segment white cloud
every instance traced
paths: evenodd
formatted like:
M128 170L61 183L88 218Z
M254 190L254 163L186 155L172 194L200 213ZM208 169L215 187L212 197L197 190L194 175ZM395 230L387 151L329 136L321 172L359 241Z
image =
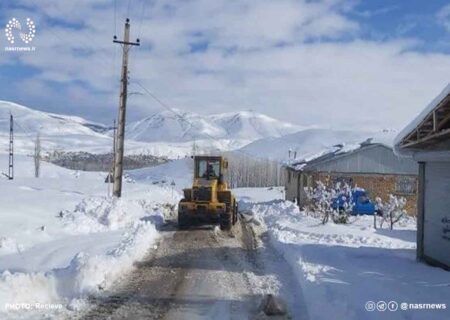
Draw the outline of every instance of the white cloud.
M441 8L437 14L437 18L440 23L445 27L448 32L450 32L450 4L447 5Z
M141 23L142 1L133 1L131 9L132 37L141 36L142 47L132 49L130 60L131 91L143 91L132 82L136 79L169 104L195 112L208 113L249 108L286 120L306 125L317 124L338 127L361 126L398 127L405 123L429 101L448 81L449 56L442 54L425 54L411 52L411 41L372 42L359 39L359 24L345 16L355 2L342 0L310 1L281 0L277 1L226 1L192 0L188 1L156 1L152 7L148 1L145 20ZM114 9L110 1L95 2L82 0L68 4L49 0L20 0L30 7L39 24L35 43L39 50L34 54L20 56L22 63L42 70L27 85L30 89L30 99L54 105L62 112L79 110L80 114L107 121L115 114L118 96L120 61L120 48L112 43L114 28ZM129 103L130 119L162 108L147 96L131 96ZM120 39L126 8L125 2L118 1L121 5L118 11L117 29ZM53 90L51 96L37 83L48 85L48 81L58 82L65 90ZM208 50L189 52L193 42L208 43ZM48 16L64 20L66 25L50 25ZM347 37L345 42L335 41L342 36ZM71 24L82 25L83 29L73 28ZM33 90L32 82L40 90Z

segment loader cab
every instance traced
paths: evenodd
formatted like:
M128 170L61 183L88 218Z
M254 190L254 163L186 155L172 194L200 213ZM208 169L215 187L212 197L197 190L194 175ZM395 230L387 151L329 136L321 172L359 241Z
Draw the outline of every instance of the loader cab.
M227 161L220 157L205 157L199 156L194 158L195 166L195 178L200 179L213 180L217 179L217 180L221 181L224 173L223 171L227 166Z

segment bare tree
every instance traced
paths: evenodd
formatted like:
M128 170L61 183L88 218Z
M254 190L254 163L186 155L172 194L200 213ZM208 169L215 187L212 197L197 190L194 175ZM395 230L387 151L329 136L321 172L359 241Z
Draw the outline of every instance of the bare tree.
M34 156L35 172L35 177L38 178L40 174L40 167L41 153L41 149L40 134L38 133L36 137L35 144Z
M397 197L391 194L388 201L383 202L381 198L377 197L376 199L377 209L381 212L382 216L380 223L380 229L383 225L386 221L392 231L394 225L402 219L406 215L406 211L404 208L406 204L406 199L402 197Z

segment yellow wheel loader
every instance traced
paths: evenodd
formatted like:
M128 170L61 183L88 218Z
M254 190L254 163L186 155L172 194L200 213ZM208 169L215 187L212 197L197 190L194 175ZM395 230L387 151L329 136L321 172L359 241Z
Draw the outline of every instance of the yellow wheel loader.
M234 196L229 189L224 177L228 164L227 160L219 156L194 156L194 176L192 188L183 190L184 194L184 198L179 202L178 211L178 224L179 228L184 229L195 223L206 224L219 224L222 230L229 230L236 223L238 210L236 200Z

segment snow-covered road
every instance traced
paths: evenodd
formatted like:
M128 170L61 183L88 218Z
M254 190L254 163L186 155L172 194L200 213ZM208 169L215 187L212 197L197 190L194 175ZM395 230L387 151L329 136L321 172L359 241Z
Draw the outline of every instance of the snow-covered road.
M265 319L259 308L264 294L279 294L286 300L291 316L295 315L294 319L306 319L306 310L300 303L301 293L295 282L286 262L278 255L259 245L254 233L247 225L239 223L231 233L223 233L218 228L200 227L184 231L176 231L167 224L161 231L166 234L160 241L157 250L153 251L143 260L136 264L136 270L127 278L119 282L115 289L108 292L105 298L95 300L96 306L87 314L78 315L83 319L216 319ZM275 319L288 319L287 315Z

